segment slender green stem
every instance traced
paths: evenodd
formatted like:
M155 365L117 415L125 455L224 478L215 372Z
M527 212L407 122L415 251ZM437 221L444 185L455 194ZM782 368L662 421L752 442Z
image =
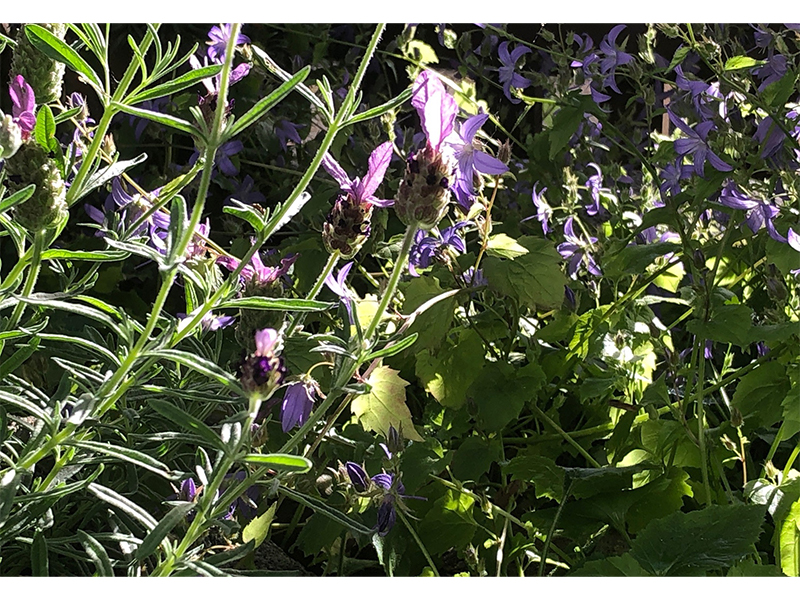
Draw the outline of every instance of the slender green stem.
M398 509L397 513L417 544L424 556L428 564L436 577L440 576L438 571L431 557L424 544L411 524L403 512Z
M560 503L547 536L540 559L540 564L538 572L539 577L543 577L546 564L547 555L555 533L557 524L572 488L574 481L570 480L569 484Z
M543 411L537 406L533 404L533 412L541 419L547 423L558 432L561 437L571 445L595 468L601 468L601 466L581 445L576 442L570 434L565 431Z
M706 505L711 505L711 489L709 480L708 465L708 459L705 441L705 416L703 400L704 392L705 358L702 354L702 350L699 350L699 359L698 385L699 389L696 398L696 412L698 421L697 428L697 434L701 459L701 467L703 483L706 495ZM697 344L702 344L705 342L698 336Z
M794 463L800 454L800 442L798 442L789 457L782 473L782 482L785 482Z
M408 225L403 239L400 251L395 263L389 282L376 312L364 335L365 340L371 340L376 331L380 321L393 296L402 273L416 232L414 227Z
M337 124L342 122L350 117L350 113L356 108L352 106L361 83L386 26L386 24L382 23L377 25L372 37L365 51L364 56L354 77L353 82L348 91L338 115L336 119Z
M340 255L339 251L335 250L329 257L321 273L306 297L306 300L315 300L323 286L325 281L335 267ZM286 331L285 338L291 337L297 328L301 326L306 315L302 313L298 315L293 315L291 322Z
M27 279L23 288L21 296L25 299L32 294L41 268L41 256L44 249L46 238L45 230L38 230L34 235L30 268ZM10 331L16 328L22 318L26 305L24 302L20 301L15 307L9 321L6 325L6 330ZM2 351L3 343L4 342L0 341L0 351Z

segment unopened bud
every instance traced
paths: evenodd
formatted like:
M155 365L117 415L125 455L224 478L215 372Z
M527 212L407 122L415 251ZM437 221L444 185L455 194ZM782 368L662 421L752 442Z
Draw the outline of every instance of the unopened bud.
M731 410L731 414L730 421L731 425L737 429L743 427L743 416L739 409L734 406Z
M20 128L14 121L12 115L3 115L1 111L2 119L0 122L0 159L5 159L14 156L22 144L22 132Z
M510 161L511 157L511 142L507 140L501 144L498 150L497 157L500 161L506 164Z

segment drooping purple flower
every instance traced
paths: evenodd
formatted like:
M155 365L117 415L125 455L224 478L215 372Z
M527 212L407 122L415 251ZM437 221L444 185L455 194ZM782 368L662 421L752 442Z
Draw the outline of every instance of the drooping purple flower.
M208 46L207 55L210 60L217 63L221 63L224 61L227 44L231 36L232 24L228 23L213 26L208 34L210 41L206 42ZM250 43L249 37L239 33L236 42L236 46Z
M786 57L780 54L775 54L770 51L765 65L753 69L753 75L762 81L757 90L761 92L770 84L779 80L787 73L787 62Z
M13 122L18 125L22 133L23 140L27 140L35 128L36 120L35 112L36 108L34 91L26 81L22 75L17 75L12 81L9 86L9 93L12 103L12 112Z
M178 499L188 502L194 502L198 494L196 484L192 478L189 478L182 481L177 496Z
M224 520L232 520L236 514L240 515L243 519L248 520L256 516L258 507L256 503L260 495L260 491L259 486L255 485L247 488L242 495L235 499L230 506L227 512L222 518ZM232 475L226 475L223 485L220 488L220 495L224 494L228 488L238 485L246 479L246 472L239 471Z
M687 136L687 138L680 138L674 141L674 148L677 154L682 157L691 156L695 173L704 178L704 166L707 159L717 171L726 172L734 169L725 162L709 148L707 141L708 134L717 128L712 121L706 121L698 124L692 129L686 124L669 109L667 110L671 122Z
M786 139L786 135L777 125L771 117L765 117L759 124L755 133L753 139L764 146L759 156L763 158L774 157L779 154L785 143ZM793 138L800 141L800 113L797 109L789 111L786 115L786 119L789 123L790 131Z
M242 150L244 146L240 140L231 140L222 144L217 150L214 160L214 168L219 167L220 171L231 178L239 173L239 168L232 162L231 158ZM189 165L194 165L200 156L200 151L197 148L189 160Z
M305 125L293 123L285 119L281 119L276 122L273 129L274 132L277 137L282 149L286 151L288 147L287 142L291 141L298 145L302 144L302 140L297 129L305 127Z
M369 477L365 470L359 465L348 460L345 464L345 468L353 486L358 492L362 492L366 491L369 485Z
M670 163L662 170L660 175L662 182L660 186L660 190L662 197L666 197L667 191L673 197L681 193L682 190L681 181L690 178L694 170L692 166L682 164L682 159L678 158L674 163Z
M223 315L215 315L208 311L201 320L201 327L204 331L211 332L228 327L230 325L235 321L235 317Z
M570 66L574 68L582 68L585 77L589 78L593 77L589 66L600 60L598 56L594 51L593 40L587 33L582 37L577 34L573 34L573 42L578 44L578 58L572 61Z
M264 204L266 201L266 197L259 191L254 188L255 183L253 179L250 175L246 175L232 194L227 197L224 204L230 204L232 200L236 200L245 204L251 205L254 204Z
M462 275L461 279L467 287L474 288L488 286L488 280L484 274L483 269L479 268L476 273L474 266L470 266Z
M281 262L280 266L274 267L267 267L261 260L260 253L256 252L253 256L249 264L244 267L240 273L239 277L242 284L246 284L252 281L258 285L263 286L273 282L286 275L296 260L298 255L294 255L284 258ZM221 256L216 259L216 263L232 271L238 267L241 261L235 258L228 256Z
M283 432L287 432L296 426L302 426L307 420L313 407L315 398L315 386L312 382L302 381L289 385L286 389L283 402L281 406L281 423Z
M442 143L453 131L456 116L458 112L458 107L453 97L447 92L438 76L426 70L421 72L415 81L412 90L411 104L417 110L427 141L428 146L433 150L438 151Z
M537 192L538 181L533 186L532 200L537 210L537 214L523 219L520 222L525 222L531 219L535 218L541 222L544 235L546 235L553 229L550 227L549 220L553 214L553 209L549 206L544 198L544 194L547 190L547 186L542 188L541 192Z
M324 282L327 287L336 294L345 305L351 324L355 323L353 313L353 302L355 298L354 294L347 288L345 281L354 263L351 261L342 266L335 278L333 272L329 273Z
M770 45L773 39L773 35L768 29L764 29L759 25L751 25L755 31L753 33L754 37L754 41L757 48L765 49Z
M378 199L374 195L383 180L386 171L392 158L393 146L391 142L387 141L377 147L370 156L368 164L368 170L363 180L357 177L352 180L334 158L327 153L323 158L322 165L331 176L339 183L341 190L353 198L354 203L364 203L381 207L388 207L394 205L394 200L386 200Z
M589 251L592 244L598 241L596 237L590 236L588 241L580 237L575 235L573 228L573 217L569 217L565 224L564 230L565 242L558 245L557 249L564 260L569 260L568 269L569 274L574 278L578 271L579 266L584 263L589 273L595 276L601 276L602 273Z
M467 221L461 221L445 229L439 234L431 232L428 236L424 230L419 230L415 235L415 242L409 254L409 273L413 276L420 276L415 268L426 268L430 266L435 258L440 255L449 247L459 254L465 252L466 248L463 238L458 234L459 230L472 224Z
M530 80L515 72L517 61L524 55L531 52L529 47L521 45L517 45L510 53L508 49L509 43L505 41L498 46L498 55L502 66L498 69L498 73L500 82L503 86L505 96L514 104L518 104L522 100L511 96L510 89L512 87L519 89L523 89L532 84Z
M478 131L489 118L489 114L479 114L469 118L462 124L459 133L453 131L446 141L454 151L454 156L458 164L457 169L456 185L471 198L473 194L473 178L475 172L493 175L499 175L504 173L508 170L506 165L498 159L482 151L474 142L474 138ZM468 210L471 202L461 205Z
M586 184L593 202L585 207L587 214L591 216L595 216L601 213L603 209L600 203L600 193L602 182L602 173L599 166L594 163L589 163L589 166L595 169L596 173L588 178Z
M616 42L617 37L626 26L624 25L618 25L614 27L600 43L600 51L604 56L600 63L600 71L605 77L603 84L609 87L617 93L621 93L617 86L615 78L615 71L617 67L627 64L633 61L633 56L623 51L617 47Z
M770 238L783 243L787 243L787 238L781 235L775 228L773 220L779 213L779 209L769 202L751 198L742 193L734 182L730 180L724 186L719 199L721 204L735 209L748 211L745 222L752 232L756 233L765 225Z

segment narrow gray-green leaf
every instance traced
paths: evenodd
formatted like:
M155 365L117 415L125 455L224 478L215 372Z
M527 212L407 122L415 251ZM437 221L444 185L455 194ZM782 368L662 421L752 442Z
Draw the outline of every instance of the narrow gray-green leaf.
M348 528L353 532L371 537L374 532L360 523L352 519L343 513L327 505L323 502L305 494L284 486L279 486L279 492L300 503Z
M140 92L133 96L125 99L125 103L129 105L134 105L149 100L153 100L166 96L170 96L201 82L202 80L211 78L219 74L222 69L222 64L218 65L212 65L193 70L168 82L153 87L147 90Z
M101 322L121 335L121 332L118 325L106 315L99 311L88 307L73 303L39 296L37 293L28 297L24 298L15 297L18 301L38 306L42 306L73 313Z
M207 562L199 560L186 560L179 563L179 564L203 577L230 577L231 575Z
M5 523L11 511L18 488L21 481L22 475L14 470L8 470L0 479L0 530Z
M41 531L37 531L34 536L31 548L31 568L33 577L49 577L49 563L47 542Z
M168 127L175 129L204 140L204 134L189 122L179 118L163 113L133 107L125 104L117 103L113 103L114 107L128 114L153 121Z
M131 254L124 251L115 250L95 251L82 251L58 249L57 248L44 251L41 256L42 260L75 260L97 262L118 262L127 259Z
M311 66L306 66L291 78L266 97L259 101L248 111L241 117L234 122L233 126L228 129L224 135L224 139L229 139L237 135L254 123L271 109L290 93L294 88L305 80L310 72Z
M36 188L35 184L30 184L4 199L0 200L0 215L17 205L29 199L33 194Z
M309 459L303 457L287 454L273 453L275 454L248 454L242 459L246 462L253 463L273 469L283 471L304 473L310 470L314 466Z
M74 200L76 200L83 197L95 189L105 184L115 178L121 175L128 170L146 161L147 157L147 153L143 153L130 160L117 161L106 167L98 170L88 178L81 190L80 196Z
M175 477L170 471L167 465L139 451L114 445L107 443L87 441L74 440L65 442L67 445L71 445L122 460L142 467L150 471L169 479L174 479Z
M23 410L48 424L48 425L52 424L52 420L49 414L39 406L28 400L19 396L2 391L0 391L0 403L9 404Z
M94 564L97 570L97 574L102 577L114 577L114 573L112 565L108 555L102 544L89 534L84 531L79 529L77 533L79 539L85 551Z
M140 506L109 488L92 482L88 487L89 491L103 501L121 510L140 523L149 531L153 530L159 523L145 510Z
M197 434L205 440L216 449L225 451L227 448L218 435L200 420L170 403L162 400L152 399L148 402L157 412L169 420L187 430Z
M41 26L34 24L27 24L25 28L25 33L32 45L51 59L64 63L76 72L84 76L88 82L100 93L103 89L103 85L99 77L89 65L79 54L63 41Z
M238 380L229 373L211 361L191 353L177 350L167 349L155 350L148 355L175 361L201 373L210 378L214 379L235 392L243 396L246 395L239 384Z
M404 350L413 344L418 337L418 333L412 333L412 334L398 342L388 345L381 349L371 353L365 358L365 363L379 358L383 358L392 356Z
M301 312L311 312L328 310L336 306L334 303L330 303L311 300L299 299L272 298L256 296L231 299L220 304L218 308L243 308L257 310L271 310Z
M394 98L385 103L356 115L347 120L346 124L347 126L364 121L379 117L395 108L400 106L410 99L413 90L409 87Z
M120 360L110 351L106 348L87 339L72 336L52 334L39 334L40 339L58 341L84 347L102 356L116 366L120 366Z
M138 548L135 555L137 560L142 560L154 552L158 546L166 537L184 518L189 512L195 508L195 503L186 502L178 505L172 508L157 525L144 539Z
M17 370L21 365L25 363L28 359L38 348L40 341L40 337L34 337L29 341L27 345L19 349L0 365L0 381L4 381L7 376Z

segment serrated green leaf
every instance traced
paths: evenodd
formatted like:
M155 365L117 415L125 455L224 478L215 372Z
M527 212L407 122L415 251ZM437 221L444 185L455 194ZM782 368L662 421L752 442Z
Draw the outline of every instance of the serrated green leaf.
M387 437L390 424L406 439L421 442L422 438L417 432L413 424L410 411L406 404L405 388L409 383L398 376L399 371L391 369L385 366L379 366L372 373L367 380L370 389L369 393L356 397L351 404L351 409L354 415L364 428L380 433Z
M682 45L676 50L670 63L668 67L667 71L670 71L684 60L690 51L692 49L687 45Z
M752 309L746 305L734 304L720 307L714 313L709 321L695 319L687 323L687 329L699 337L717 342L734 344L743 347L753 342L752 327Z
M536 498L546 497L557 502L561 502L564 490L564 469L556 464L553 459L534 453L523 451L511 460L503 469L503 473L511 475L512 480L524 481L533 485Z
M474 500L471 496L447 488L444 495L436 501L417 526L419 535L431 555L438 556L453 547L459 548L465 546L471 539L477 529L477 525L472 515Z
M408 330L410 334L415 332L418 336L415 348L421 349L425 348L433 350L441 344L450 327L456 305L456 300L453 296L439 302L418 316ZM435 277L429 275L425 275L412 280L403 291L405 300L402 309L403 314L407 315L413 312L428 301L445 292Z
M765 513L764 507L740 505L715 506L687 513L677 512L664 518L653 521L637 536L631 547L631 555L651 574L661 576L693 575L702 574L707 570L729 567L736 561L751 552L760 535Z
M486 251L488 256L495 256L501 258L513 259L528 253L528 249L518 243L517 240L503 233L500 233L489 237Z
M554 118L552 127L548 133L550 143L549 160L554 160L558 154L564 150L572 137L577 131L584 118L582 109L570 106L564 106L559 109Z
M458 334L458 339L447 343L434 353L424 349L416 355L416 374L425 389L443 406L459 409L467 400L467 391L481 372L485 361L484 356L485 352L482 341L474 330L463 330Z

